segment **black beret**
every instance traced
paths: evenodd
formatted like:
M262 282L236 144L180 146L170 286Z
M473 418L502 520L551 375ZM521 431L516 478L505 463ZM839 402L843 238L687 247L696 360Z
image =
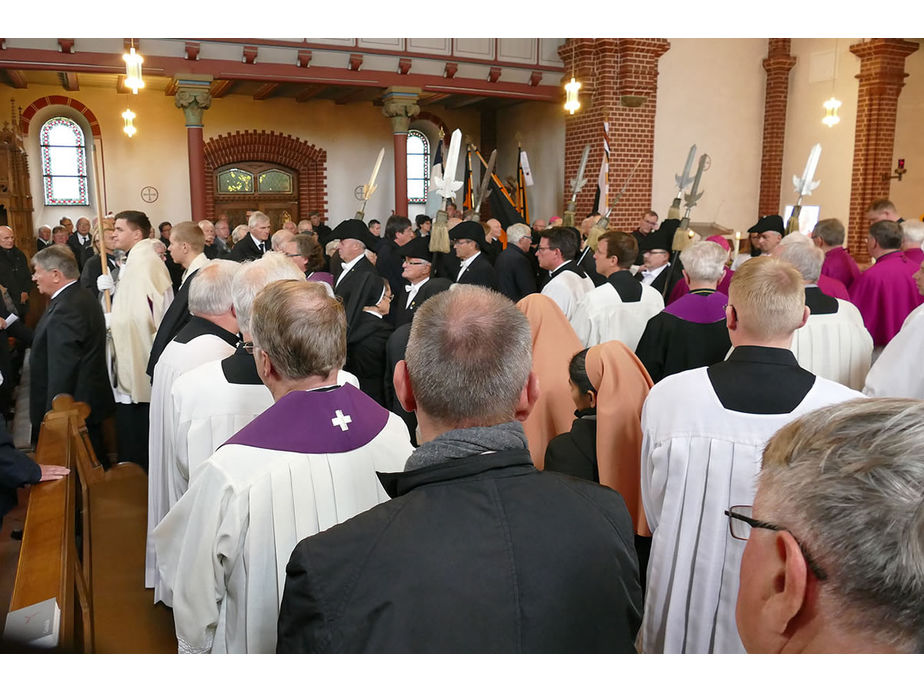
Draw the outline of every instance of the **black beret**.
M748 233L761 233L767 231L772 231L778 233L782 236L785 235L785 231L781 215L769 215L759 219L755 225L748 229Z
M455 226L449 231L450 239L453 241L466 239L474 241L478 244L480 248L483 248L486 239L484 229L479 222L471 221L463 221Z

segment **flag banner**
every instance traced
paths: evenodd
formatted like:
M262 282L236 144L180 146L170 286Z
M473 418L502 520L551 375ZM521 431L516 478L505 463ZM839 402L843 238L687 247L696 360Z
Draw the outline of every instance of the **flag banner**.
M435 148L436 150L433 163L431 169L431 176L429 189L432 193L438 187L436 183L437 178L442 178L443 174L443 144L442 140L438 140Z
M609 126L608 122L603 122L603 153L597 186L597 195L593 209L597 214L605 214L608 207L608 167L610 154L609 139Z
M530 187L534 184L526 152L521 150L520 155L520 163L526 187Z
M518 149L518 155L516 201L516 209L527 224L529 224L529 219L527 195L526 187L528 185L526 181L527 173L529 169L526 154L522 149Z
M515 223L525 223L524 219L517 210L514 202L496 174L492 173L491 180L489 184L489 198L491 206L492 216L498 220L504 229ZM484 167L487 168L487 163L478 151L475 150Z

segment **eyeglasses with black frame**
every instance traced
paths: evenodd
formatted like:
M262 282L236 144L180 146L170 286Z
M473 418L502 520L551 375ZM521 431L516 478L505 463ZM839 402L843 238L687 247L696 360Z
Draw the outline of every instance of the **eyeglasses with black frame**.
M735 505L724 511L725 515L729 517L729 531L733 538L746 541L749 537L751 528L766 529L772 531L786 531L796 540L810 569L819 581L824 581L828 577L826 571L817 564L801 541L787 528L753 518L753 506L747 505Z
M248 354L252 355L254 351L254 345L252 341L238 341L236 348L244 351Z

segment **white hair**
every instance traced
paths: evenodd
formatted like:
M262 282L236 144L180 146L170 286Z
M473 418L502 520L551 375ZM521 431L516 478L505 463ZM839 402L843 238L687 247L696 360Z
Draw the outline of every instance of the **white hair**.
M269 217L264 213L260 211L253 211L250 216L247 223L249 228L254 228L257 224L262 222L269 223L270 221Z
M924 242L924 222L915 219L902 221L901 225L903 236L903 242L905 246L917 247L921 247Z
M233 243L237 243L241 241L249 232L249 226L243 224L235 227L233 231L231 236Z
M271 239L271 246L273 251L281 251L284 245L288 242L294 240L295 234L286 229L281 229L272 234Z
M205 264L195 275L191 281L189 291L189 312L196 316L221 315L230 311L232 304L232 283L235 276L241 267L239 263L229 260L214 259Z
M508 244L518 244L521 239L525 237L531 237L532 231L526 224L521 223L517 223L510 226L507 230L507 238Z
M812 244L790 243L779 253L779 259L792 265L801 275L804 281L813 284L818 282L825 256L824 251Z
M253 301L258 293L266 286L274 281L285 280L305 280L304 274L284 255L277 252L269 251L256 261L244 263L234 278L231 289L235 311L237 316L238 323L242 332L251 333L251 314Z
M681 252L680 259L684 269L692 281L717 282L721 279L729 253L716 243L709 241L698 241L689 246Z

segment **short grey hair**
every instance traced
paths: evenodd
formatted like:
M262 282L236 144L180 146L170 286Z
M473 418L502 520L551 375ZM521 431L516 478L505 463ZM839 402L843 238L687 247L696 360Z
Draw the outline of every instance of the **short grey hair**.
M214 259L202 266L190 282L188 304L190 314L198 316L221 315L231 310L232 306L232 283L235 276L240 269L239 263L229 260Z
M902 221L901 225L904 243L909 243L920 247L924 241L924 222L914 219Z
M266 286L257 296L253 304L252 326L254 346L264 350L279 375L290 380L298 380L313 376L327 377L344 366L346 355L346 321L344 309L340 301L333 297L317 282L308 282L303 279L276 281Z
M779 255L779 259L792 265L801 275L804 281L811 284L817 284L825 258L825 252L812 244L795 243L786 246Z
M237 243L241 241L249 232L249 226L244 224L236 226L233 230L231 237L233 243Z
M681 252L680 259L683 267L692 281L717 282L721 279L729 253L716 243L709 241L698 241L689 246Z
M50 226L46 225L41 225L35 229L33 234L35 238L39 238L41 230L44 229L48 229L49 233L50 234L52 230Z
M508 244L517 244L524 237L531 237L532 231L526 224L520 223L515 223L506 230Z
M842 222L835 218L829 218L818 221L810 234L812 238L820 238L825 245L832 247L842 246L845 238L845 228Z
M49 246L38 252L32 258L32 264L46 271L58 270L66 279L76 279L79 275L78 265L72 250L69 247L58 244Z
M821 584L821 599L832 598L831 617L842 630L868 634L900 650L924 652L924 401L907 399L881 398L854 400L816 410L786 425L770 440L764 452L758 492L765 521L779 523L794 533L828 576Z
M415 315L406 352L407 367L415 398L421 410L434 419L457 428L493 425L514 420L515 409L522 389L527 383L532 361L532 338L528 319L507 298L498 293L473 285L455 285L453 291L443 292L426 301Z
M295 234L286 229L280 229L272 234L271 239L271 246L273 251L282 251L284 245L288 242L294 240Z
M304 275L286 256L271 251L264 254L259 260L243 263L239 272L235 275L231 288L234 306L239 326L242 332L251 333L251 314L253 302L256 296L264 287L273 282L283 280L306 280Z
M269 217L264 213L260 211L253 211L248 219L247 224L249 228L253 228L259 223L263 222L270 223Z

